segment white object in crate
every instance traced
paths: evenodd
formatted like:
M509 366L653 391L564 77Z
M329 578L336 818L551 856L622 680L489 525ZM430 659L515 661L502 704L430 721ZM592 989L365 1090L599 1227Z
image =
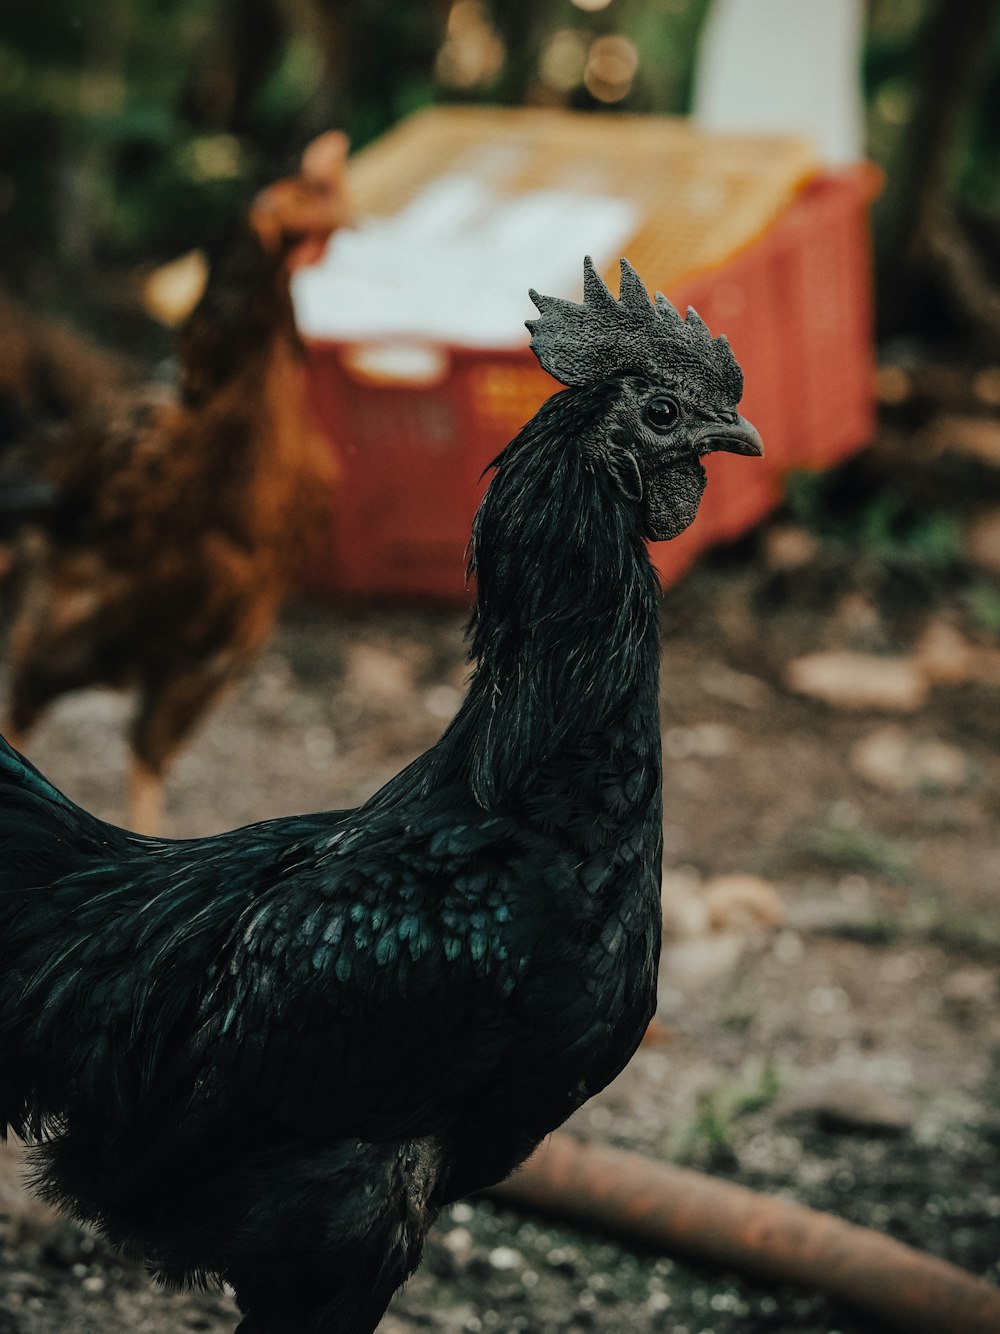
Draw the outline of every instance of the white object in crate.
M693 116L704 126L715 129L806 134L814 140L825 163L834 167L858 162L864 157L864 114L860 80L861 49L864 35L862 0L713 0L701 37L696 65Z
M528 341L523 321L535 313L527 298L528 288L579 300L582 255L591 254L599 268L616 257L640 224L637 208L626 200L552 189L511 196L500 195L476 175L455 172L438 177L397 214L387 219L367 219L355 229L338 231L321 262L296 274L292 289L297 322L304 336L347 341L412 338L482 348L519 347Z

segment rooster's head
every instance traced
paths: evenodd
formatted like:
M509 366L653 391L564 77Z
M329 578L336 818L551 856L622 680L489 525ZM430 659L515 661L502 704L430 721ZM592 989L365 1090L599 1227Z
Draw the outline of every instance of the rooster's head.
M527 322L533 350L545 369L566 386L586 386L606 382L613 391L607 407L582 445L593 456L595 467L604 467L625 502L637 506L641 535L655 541L673 538L694 520L707 478L701 459L714 450L759 456L764 450L756 429L736 411L742 394L743 374L724 336L713 338L696 312L689 307L685 319L660 292L651 301L640 278L624 258L621 262L620 298L613 297L588 257L584 263L584 303L530 293L540 317Z

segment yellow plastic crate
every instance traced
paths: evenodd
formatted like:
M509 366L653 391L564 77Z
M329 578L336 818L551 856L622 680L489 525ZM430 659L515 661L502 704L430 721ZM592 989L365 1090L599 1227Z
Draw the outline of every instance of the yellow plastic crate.
M726 134L702 131L686 119L579 113L531 108L435 107L412 117L351 159L349 180L359 213L387 217L397 212L433 179L449 171L470 171L502 195L516 196L537 189L565 189L624 199L634 204L643 222L621 250L649 285L665 290L684 277L720 265L764 232L818 168L811 142L799 137ZM617 291L617 255L604 276Z

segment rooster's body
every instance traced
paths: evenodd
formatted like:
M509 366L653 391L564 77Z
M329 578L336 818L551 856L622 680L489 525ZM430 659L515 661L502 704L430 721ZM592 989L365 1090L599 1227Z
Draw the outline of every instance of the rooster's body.
M273 821L213 838L176 843L142 838L101 823L65 799L8 747L0 750L0 1119L42 1146L36 1151L45 1193L140 1251L169 1278L223 1277L234 1285L248 1334L371 1334L393 1292L418 1263L425 1233L442 1205L501 1178L630 1059L655 1007L660 924L661 779L657 704L659 647L657 584L642 537L672 535L691 521L705 481L698 456L714 447L759 453L755 432L732 411L739 392L724 349L675 316L651 315L662 363L579 370L547 335L561 315L547 306L535 334L540 357L577 386L551 400L502 455L473 532L478 592L471 647L478 666L463 707L441 740L357 810ZM623 310L641 313L633 274ZM668 348L689 341L679 368Z

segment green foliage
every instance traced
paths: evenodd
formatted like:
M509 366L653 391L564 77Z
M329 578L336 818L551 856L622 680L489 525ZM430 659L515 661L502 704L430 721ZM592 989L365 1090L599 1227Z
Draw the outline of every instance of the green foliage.
M994 582L983 578L973 582L964 592L964 599L967 611L978 628L992 635L1000 636L1000 587Z
M699 1094L696 1103L696 1113L686 1135L686 1151L690 1154L706 1148L710 1156L716 1156L730 1148L733 1126L741 1118L764 1110L771 1105L783 1088L782 1080L775 1066L770 1061L759 1065L755 1061L740 1082L722 1085Z
M909 850L874 831L855 824L849 824L832 815L827 823L801 832L796 840L800 852L817 862L836 869L859 872L873 872L896 880L907 881L913 877L913 859Z
M956 952L995 961L1000 957L1000 923L980 910L954 903L940 888L923 884L898 915L891 916L881 912L837 922L825 929L825 934L878 948L906 941L928 942Z
M922 934L933 943L948 949L996 962L1000 957L1000 925L989 915L940 901L935 906L923 928Z
M334 123L346 128L358 146L434 96L433 58L440 42L444 0L369 0L363 7L321 0L292 7L279 0L38 0L0 8L0 206L6 242L0 265L19 278L26 263L73 272L101 263L165 257L207 240L261 182L287 169L307 138Z
M0 126L10 183L7 229L16 253L35 252L73 262L141 248L171 247L175 235L186 244L185 211L213 216L213 189L202 190L183 153L195 130L185 119L183 102L191 64L210 33L210 10L192 0L149 0L137 5L111 0L99 5L73 0L43 0L40 4L19 7L17 18L5 11L0 39ZM190 185L201 197L192 209L184 195Z
M705 1091L698 1095L696 1116L691 1131L691 1139L693 1143L703 1143L714 1149L727 1141L732 1118L723 1110L723 1098L719 1090Z
M940 570L951 569L962 561L961 527L955 517L942 511L918 510L887 485L869 488L862 496L850 485L850 475L836 470L831 472L792 472L785 480L785 502L796 519L830 546L847 549L885 561L901 563L914 562Z
M893 163L913 107L917 91L914 53L920 30L929 10L929 0L874 0L869 11L867 42L863 66L863 78L868 98L868 150L874 160L887 167Z
M882 948L898 942L905 935L905 926L900 920L883 915L874 915L835 923L828 928L827 934L844 939L850 940L876 948Z

